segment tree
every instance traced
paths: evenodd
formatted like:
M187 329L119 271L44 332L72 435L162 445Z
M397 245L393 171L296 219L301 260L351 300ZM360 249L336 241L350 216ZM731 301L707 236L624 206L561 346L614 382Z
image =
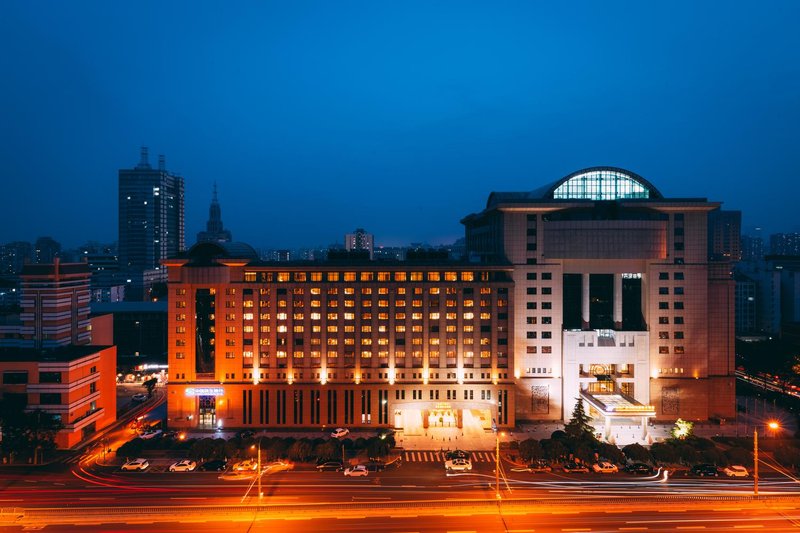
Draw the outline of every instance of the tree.
M44 451L55 448L55 439L57 432L63 428L60 418L55 415L39 409L29 412L25 412L25 404L23 400L14 401L12 394L0 404L0 427L2 427L3 439L0 443L4 455L9 456L9 461L13 462L15 456L21 455L32 458L34 465L40 461Z
M674 426L671 431L671 436L675 439L682 440L693 436L693 423L689 421L686 421L680 418L679 417L676 421Z
M290 447L288 451L288 457L294 461L307 461L311 457L313 450L311 443L307 439L302 439L294 442Z
M154 390L159 380L155 377L149 379L144 381L141 385L147 389L147 391L148 397L152 397L153 393Z
M586 413L582 397L578 396L576 405L573 410L571 418L565 426L565 432L571 436L580 438L585 437L590 437L594 441L594 427L589 424L591 417Z
M652 458L651 454L648 450L638 443L633 443L635 444L630 444L623 447L622 451L628 459L632 461L645 462L652 462Z
M542 458L544 455L544 450L540 442L535 439L530 438L521 442L519 446L519 452L520 456L524 461L529 462L533 460Z

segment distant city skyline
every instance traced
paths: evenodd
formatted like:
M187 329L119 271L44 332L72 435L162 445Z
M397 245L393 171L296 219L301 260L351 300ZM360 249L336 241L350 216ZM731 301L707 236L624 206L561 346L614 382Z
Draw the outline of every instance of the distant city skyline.
M116 172L135 165L140 145L167 156L170 169L186 178L186 233L193 237L206 226L209 192L217 182L226 225L236 239L261 247L313 246L336 242L355 227L369 228L377 244L446 243L464 235L459 219L482 209L490 191L533 191L577 169L600 165L622 166L658 184L671 198L688 194L721 200L725 209L743 210L742 228L761 226L768 233L800 231L795 209L798 173L794 153L799 143L800 35L793 28L800 15L798 2L773 2L754 11L749 3L730 2L724 8L681 1L668 6L623 3L525 4L501 7L484 4L251 4L223 13L212 3L95 4L93 9L10 1L0 22L0 44L13 53L0 56L0 67L10 75L0 89L0 172L6 197L0 243L49 235L69 248L88 240L113 241L117 232Z

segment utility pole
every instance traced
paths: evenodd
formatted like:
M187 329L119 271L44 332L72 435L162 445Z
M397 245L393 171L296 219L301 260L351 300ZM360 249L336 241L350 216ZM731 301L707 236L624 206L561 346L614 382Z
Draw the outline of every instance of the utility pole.
M257 459L258 467L258 483L259 503L263 495L262 488L262 477L261 454L261 438L260 436L258 443Z
M754 496L758 497L758 443L758 435L757 428L754 428L754 450L753 454L754 460Z

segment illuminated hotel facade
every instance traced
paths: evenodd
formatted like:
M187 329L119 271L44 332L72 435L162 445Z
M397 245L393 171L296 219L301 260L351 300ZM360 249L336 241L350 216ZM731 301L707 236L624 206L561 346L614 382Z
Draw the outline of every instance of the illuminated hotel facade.
M200 243L183 256L165 261L169 277L169 424L175 427L394 427L412 435L440 425L485 432L495 419L500 427L512 427L519 421L556 421L568 419L577 398L582 395L607 438L613 424L640 425L645 439L648 420L728 418L734 416L733 289L729 263L708 261L708 213L720 205L703 199L666 199L644 178L620 169L600 167L577 172L539 190L526 193L491 193L485 209L464 219L470 262L455 263L436 260L262 263L250 247L236 243Z

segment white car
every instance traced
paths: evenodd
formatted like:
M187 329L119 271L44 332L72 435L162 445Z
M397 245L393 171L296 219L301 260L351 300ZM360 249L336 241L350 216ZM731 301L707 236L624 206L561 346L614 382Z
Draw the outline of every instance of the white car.
M195 470L197 466L197 462L188 459L184 459L170 465L169 470L171 472L190 472Z
M254 471L258 469L258 462L254 460L248 459L249 460L242 461L234 464L233 469L235 471Z
M467 472L472 470L472 465L470 459L460 458L455 458L445 461L445 467L446 471L451 472Z
M344 428L337 428L331 433L331 437L334 438L342 438L346 436L350 433L348 429Z
M163 430L159 429L155 429L157 430L149 430L141 434L140 437L141 439L148 440L156 437L159 436L163 433Z
M597 473L616 473L619 471L618 466L614 464L607 461L602 461L592 465L593 471Z
M726 467L722 470L725 475L729 477L748 477L749 473L747 469L743 466L739 465L733 465Z
M365 465L357 465L356 466L350 467L344 470L344 475L350 477L368 476L368 472L369 473Z
M289 462L278 460L265 465L265 470L272 473L283 471L290 470L294 468L294 464Z
M149 462L145 459L141 458L137 458L128 461L122 465L121 470L126 471L142 471L146 470L149 466Z
M134 394L132 397L132 401L137 402L143 402L147 400L147 395L143 393L137 393L139 394Z

